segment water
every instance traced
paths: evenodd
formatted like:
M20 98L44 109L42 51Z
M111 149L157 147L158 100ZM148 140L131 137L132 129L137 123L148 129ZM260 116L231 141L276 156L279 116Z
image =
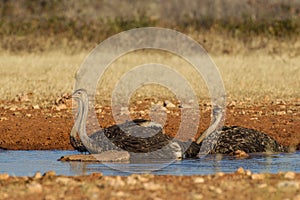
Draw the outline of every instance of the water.
M170 164L158 162L146 163L111 163L107 164L95 163L69 162L61 162L56 160L65 155L76 154L79 152L73 151L20 151L0 150L0 173L6 173L17 176L33 176L38 170L42 173L53 170L59 175L78 175L89 174L95 172L100 172L106 175L131 175L125 171L133 171L137 173L142 172L146 172L159 175L169 174L172 175L182 175L213 174L217 172L223 172L227 173L234 172L240 167L250 170L255 173L277 173L280 171L291 171L300 172L300 151L294 153L265 155L261 154L251 154L250 158L244 159L237 159L231 156L224 156L220 160L220 156L210 155L202 158L190 160L177 160ZM152 169L159 169L153 172ZM164 169L160 167L165 166Z

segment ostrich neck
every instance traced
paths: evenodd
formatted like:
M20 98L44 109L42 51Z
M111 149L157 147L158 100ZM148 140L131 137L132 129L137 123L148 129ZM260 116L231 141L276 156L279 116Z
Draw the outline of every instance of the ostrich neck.
M209 128L204 132L203 132L200 136L196 141L197 144L199 144L207 137L214 132L218 130L220 122L222 121L224 116L223 115L222 111L220 112L221 111L216 111L216 115L212 115L213 121Z
M90 153L96 153L100 151L101 151L102 148L98 147L96 147L93 140L87 135L86 130L86 121L88 113L88 100L86 100L80 99L78 102L78 117L76 120L74 127L77 126L78 128L78 133L81 140L84 145Z

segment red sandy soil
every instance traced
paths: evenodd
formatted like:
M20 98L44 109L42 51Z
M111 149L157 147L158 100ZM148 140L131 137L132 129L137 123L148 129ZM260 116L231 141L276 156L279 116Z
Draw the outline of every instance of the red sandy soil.
M52 149L71 150L72 148L69 142L69 134L74 123L74 118L70 106L62 107L66 109L59 110L55 109L34 109L29 106L25 108L16 104L10 104L5 108L0 108L0 148L18 150L48 150ZM300 148L300 133L299 129L300 125L300 103L271 103L264 105L227 105L225 125L236 125L254 129L265 132L277 140L284 145ZM167 119L165 127L166 133L171 134L177 132L180 122L180 118L175 108L167 108L171 111L167 115ZM100 124L105 127L115 124L111 114L111 109L108 107L102 107L97 111ZM197 134L199 134L205 130L210 122L210 110L204 104L201 109L200 127ZM147 103L141 103L134 109L140 111L146 109ZM147 118L147 115L142 115L137 112L133 112L133 118ZM189 127L187 124L187 132ZM192 120L188 120L192 123Z

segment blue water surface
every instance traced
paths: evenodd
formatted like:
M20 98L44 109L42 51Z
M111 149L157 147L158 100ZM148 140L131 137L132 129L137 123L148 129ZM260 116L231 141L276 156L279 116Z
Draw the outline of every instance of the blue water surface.
M209 155L197 159L183 160L176 160L170 163L162 161L152 162L126 163L94 163L72 162L62 162L57 160L62 156L79 153L75 151L24 151L0 150L0 173L7 173L13 176L33 176L37 171L44 173L51 170L55 171L59 175L83 175L95 172L100 172L106 175L118 175L125 176L134 173L149 173L159 175L199 175L212 174L219 172L229 173L234 172L240 167L251 170L254 173L277 173L281 171L291 171L300 172L300 151L292 153L270 154L271 155L261 154L250 154L250 157L246 159L238 159L231 156Z

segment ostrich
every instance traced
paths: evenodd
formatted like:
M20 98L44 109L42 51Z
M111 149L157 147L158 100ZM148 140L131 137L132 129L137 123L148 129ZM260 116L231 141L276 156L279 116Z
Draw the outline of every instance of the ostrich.
M209 128L195 141L189 141L183 142L175 139L168 135L164 134L162 127L158 124L145 119L138 119L118 125L114 125L94 133L90 137L86 133L86 121L88 110L88 96L86 90L79 89L74 92L72 97L78 102L78 110L75 123L71 131L70 138L70 142L73 147L80 152L99 153L109 150L124 150L130 153L150 153L156 151L161 154L170 154L167 156L178 158L193 158L197 157L200 151L203 153L210 153L231 154L238 150L248 153L257 152L284 152L288 149L281 145L275 140L266 134L255 130L236 126L225 126L220 129L218 127L219 122L223 119L223 113L218 109L214 109L213 122ZM138 133L144 137L136 137L131 133ZM76 139L77 132L81 140ZM149 137L146 136L153 135Z

